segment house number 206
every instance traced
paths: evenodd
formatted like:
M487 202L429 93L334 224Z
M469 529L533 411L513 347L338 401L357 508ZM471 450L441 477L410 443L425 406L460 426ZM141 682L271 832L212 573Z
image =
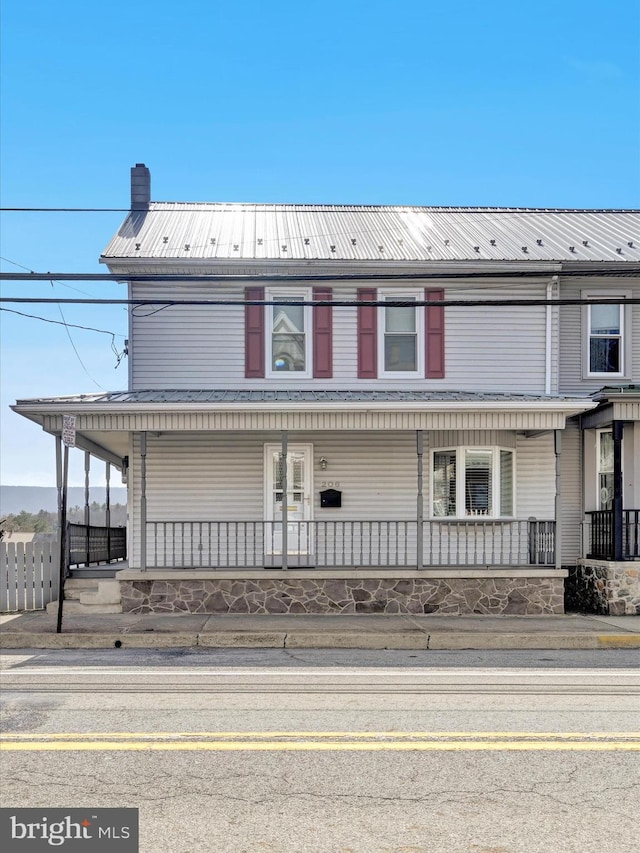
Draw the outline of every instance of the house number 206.
M321 486L321 488L325 489L326 488L337 488L341 485L340 481L322 481Z

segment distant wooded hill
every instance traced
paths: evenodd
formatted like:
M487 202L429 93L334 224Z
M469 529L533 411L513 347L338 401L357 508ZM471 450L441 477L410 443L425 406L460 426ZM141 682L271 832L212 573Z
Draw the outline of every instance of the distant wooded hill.
M57 489L53 487L9 486L2 485L0 489L0 519L10 515L16 515L22 511L30 513L37 513L43 510L47 512L57 512ZM85 500L85 491L83 487L68 487L67 503L69 507L84 506ZM111 486L110 491L110 501L112 505L117 503L126 504L126 488L119 486ZM105 487L90 487L90 503L96 502L101 505L105 500Z

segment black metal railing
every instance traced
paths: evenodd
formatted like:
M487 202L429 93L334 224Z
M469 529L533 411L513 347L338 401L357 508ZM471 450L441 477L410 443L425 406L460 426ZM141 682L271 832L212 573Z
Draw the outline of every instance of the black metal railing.
M590 528L588 558L607 560L616 560L614 545L614 523L613 510L599 510L587 512ZM640 559L640 509L629 509L622 511L621 560L635 560Z
M428 520L423 523L422 536L418 537L418 522L406 520L378 521L355 520L335 521L288 521L286 538L287 562L288 567L373 567L506 566L555 566L555 521L530 519L526 520ZM259 521L149 521L147 525L146 566L180 568L257 568L283 565L283 534L281 522ZM419 561L419 539L422 538L422 559Z
M68 565L88 565L94 563L106 563L126 559L126 527L116 527L94 526L75 523L68 523L67 528L67 543Z

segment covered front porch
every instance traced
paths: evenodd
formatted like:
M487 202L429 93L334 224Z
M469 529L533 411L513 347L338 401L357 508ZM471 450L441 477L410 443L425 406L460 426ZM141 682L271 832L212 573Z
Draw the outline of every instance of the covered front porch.
M62 401L21 401L16 408L56 435L64 412L75 414L79 433L95 446L119 456L128 484L128 568L118 572L123 608L137 612L210 612L561 613L564 575L559 531L561 434L567 417L585 406L583 401L481 394L401 392L249 392L144 392Z

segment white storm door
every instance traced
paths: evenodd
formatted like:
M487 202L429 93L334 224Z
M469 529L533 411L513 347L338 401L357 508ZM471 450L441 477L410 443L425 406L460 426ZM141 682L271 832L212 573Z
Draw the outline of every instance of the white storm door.
M287 555L309 555L312 550L312 514L311 479L312 445L290 444L287 449L286 470L286 495L284 491L284 467L280 445L265 445L265 519L267 523L265 533L265 554L283 554L283 503L286 499L287 513Z

